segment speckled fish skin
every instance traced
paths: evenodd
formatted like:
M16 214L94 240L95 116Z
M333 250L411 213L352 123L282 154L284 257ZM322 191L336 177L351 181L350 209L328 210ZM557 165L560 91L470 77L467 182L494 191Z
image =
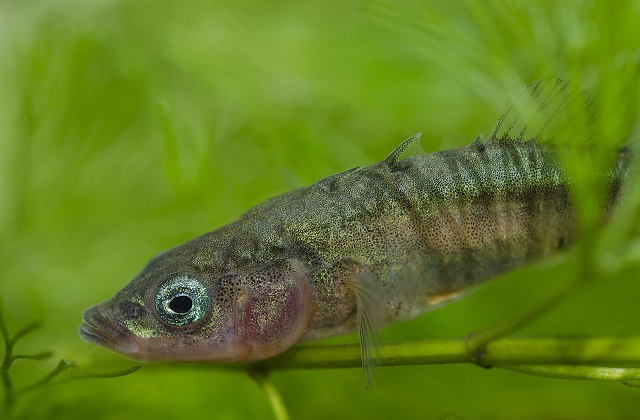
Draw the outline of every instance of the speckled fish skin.
M568 183L554 148L535 141L493 137L483 141L477 140L462 148L399 158L399 152L376 164L339 173L308 186L274 197L252 208L234 222L156 256L127 286L109 300L86 310L80 332L84 339L138 359L205 361L255 361L274 356L300 341L348 333L357 330L359 305L374 305L385 323L406 320L432 308L470 286L569 247L576 237L576 223ZM362 299L363 288L373 299ZM616 200L617 192L609 197L610 203Z

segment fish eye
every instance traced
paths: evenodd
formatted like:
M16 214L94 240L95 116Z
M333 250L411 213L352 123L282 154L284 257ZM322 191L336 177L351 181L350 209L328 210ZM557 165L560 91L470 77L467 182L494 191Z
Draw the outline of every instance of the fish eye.
M180 276L165 283L157 292L154 301L156 312L163 321L171 325L178 326L186 326L197 322L201 320L207 312L209 305L209 298L206 287L195 278L186 276Z

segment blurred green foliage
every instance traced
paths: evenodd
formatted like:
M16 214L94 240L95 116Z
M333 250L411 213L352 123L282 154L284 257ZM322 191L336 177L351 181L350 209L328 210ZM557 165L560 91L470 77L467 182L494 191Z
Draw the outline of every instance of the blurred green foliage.
M105 350L81 342L76 333L82 309L112 296L157 252L222 225L264 199L353 166L374 163L412 133L423 131L423 146L430 151L464 145L480 133L489 134L496 119L528 82L545 77L564 77L591 91L601 107L600 144L610 148L623 143L637 121L640 1L411 1L238 2L226 1L29 1L5 0L0 5L0 287L10 327L41 319L46 327L21 342L24 351L50 349L82 366L108 369L129 367L131 363ZM279 371L272 375L293 418L358 418L611 418L637 415L638 390L613 383L561 381L469 366L426 366L377 369L373 392L366 392L360 370ZM118 418L161 417L271 418L265 396L245 373L174 366L148 366L133 375L108 381L76 382L39 391L19 403L14 413L18 418ZM637 199L598 244L609 275L523 330L524 334L559 333L594 334L636 333L639 252ZM512 273L458 302L407 323L386 327L384 340L461 336L497 321L532 303L576 271L576 259L572 256ZM14 368L17 387L48 371L17 362ZM333 341L354 342L355 336Z

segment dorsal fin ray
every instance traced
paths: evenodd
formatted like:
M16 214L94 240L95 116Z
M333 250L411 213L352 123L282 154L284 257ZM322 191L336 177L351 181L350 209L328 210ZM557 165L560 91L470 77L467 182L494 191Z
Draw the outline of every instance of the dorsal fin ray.
M497 122L487 140L493 140L515 142L534 140L545 143L584 143L590 139L588 127L596 115L596 108L593 102L584 92L568 81L560 79L544 79L529 84L507 111Z
M420 143L419 139L421 138L422 132L419 132L405 140L399 145L385 158L385 162L390 166L394 168L396 164L400 161L409 157L417 155L424 154L425 152Z

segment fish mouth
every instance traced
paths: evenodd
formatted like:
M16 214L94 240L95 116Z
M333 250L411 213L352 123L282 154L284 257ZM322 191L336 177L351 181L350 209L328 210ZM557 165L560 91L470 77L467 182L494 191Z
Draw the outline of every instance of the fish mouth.
M138 346L132 334L122 326L115 325L106 318L100 311L100 305L96 305L85 310L82 315L82 322L78 330L80 336L84 341L111 349L123 354L132 355L139 352Z
M82 339L90 343L97 344L108 348L108 337L104 333L83 320L83 321L78 330L80 335Z

